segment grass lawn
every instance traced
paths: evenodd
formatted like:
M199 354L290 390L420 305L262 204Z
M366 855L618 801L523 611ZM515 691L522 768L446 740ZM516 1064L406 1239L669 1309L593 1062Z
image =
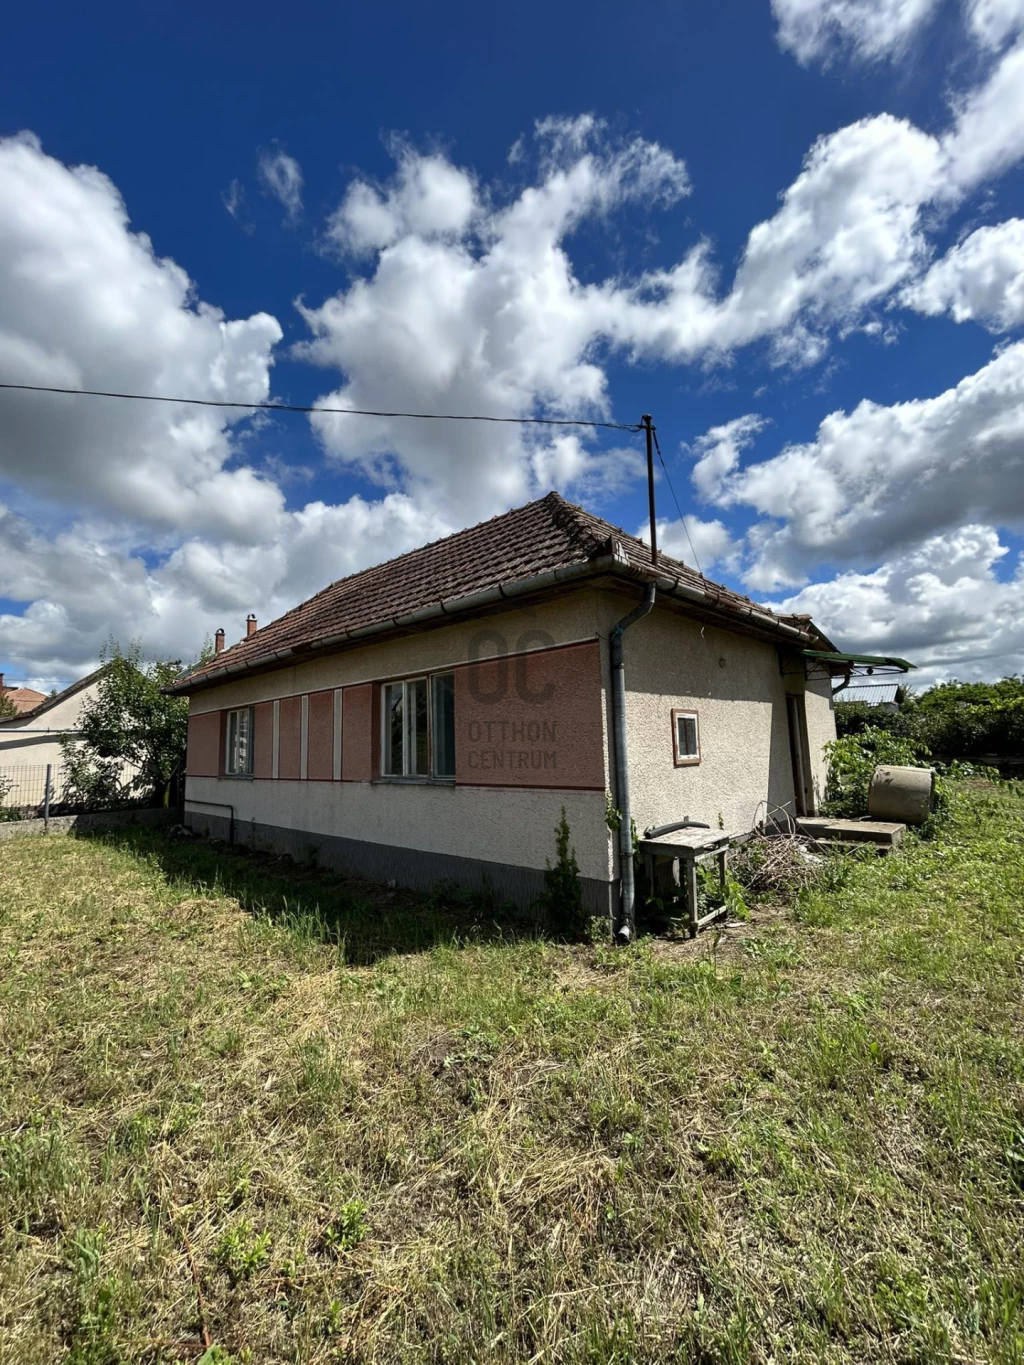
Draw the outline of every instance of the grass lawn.
M111 840L23 838L0 844L0 1358L2 1363L367 1361L383 1362L1024 1362L1024 797L978 785L959 789L945 834L885 860L835 862L795 904L693 945L572 946L501 934L477 914L207 845L142 833Z

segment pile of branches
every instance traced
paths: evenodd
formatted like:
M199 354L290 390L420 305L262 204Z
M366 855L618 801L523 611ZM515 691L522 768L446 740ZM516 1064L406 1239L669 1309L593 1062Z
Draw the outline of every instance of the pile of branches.
M746 894L762 900L789 899L815 879L821 867L822 857L810 851L809 840L795 834L756 831L748 841L734 850L730 858L730 869Z

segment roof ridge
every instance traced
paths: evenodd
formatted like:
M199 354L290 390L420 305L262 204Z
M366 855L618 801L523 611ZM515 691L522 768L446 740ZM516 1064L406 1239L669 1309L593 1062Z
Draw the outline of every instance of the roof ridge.
M570 502L553 490L542 501L551 505L554 523L559 529L567 532L572 540L584 553L584 558L588 559L601 552L604 547L605 542L594 534L586 519L586 511L579 505Z
M307 608L340 585L358 577L384 571L401 561L416 557L465 535L506 519L515 514L521 514L552 499L566 507L570 506L557 492L553 491L543 497L521 505L509 508L488 518L403 552L390 558L343 575L275 618L268 625L275 625ZM254 637L246 636L228 648L234 649L236 645Z

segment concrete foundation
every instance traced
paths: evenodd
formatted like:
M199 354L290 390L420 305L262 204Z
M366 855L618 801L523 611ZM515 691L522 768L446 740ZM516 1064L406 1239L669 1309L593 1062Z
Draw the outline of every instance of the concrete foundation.
M289 856L300 862L309 862L385 884L394 883L406 888L427 890L446 882L489 892L497 902L510 902L525 909L535 902L544 889L544 872L538 869L486 861L438 852L389 845L244 820L186 808L184 823L197 832L240 845ZM618 894L618 886L594 878L580 877L584 906L593 916L610 916Z
M181 810L149 809L144 808L113 811L82 813L51 817L48 823L41 818L0 823L0 841L23 836L50 834L84 833L122 827L143 825L148 827L176 825L181 817Z

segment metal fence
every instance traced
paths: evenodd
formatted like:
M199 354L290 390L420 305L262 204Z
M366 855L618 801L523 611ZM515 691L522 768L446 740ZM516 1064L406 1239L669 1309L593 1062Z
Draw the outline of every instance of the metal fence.
M0 807L23 810L43 808L46 796L47 765L0 765ZM63 764L50 764L50 805L55 806L64 799L65 785Z
M67 772L64 764L58 760L49 765L12 763L0 761L0 820L5 819L5 814L14 811L23 816L42 815L46 804L48 772L49 766L49 804L51 813L58 814L95 808L69 789ZM148 791L135 792L131 791L131 780L136 770L134 766L126 763L122 767L120 776L125 788L109 805L113 808L132 806L146 807L152 796ZM173 782L170 796L172 805L181 799L182 781Z

